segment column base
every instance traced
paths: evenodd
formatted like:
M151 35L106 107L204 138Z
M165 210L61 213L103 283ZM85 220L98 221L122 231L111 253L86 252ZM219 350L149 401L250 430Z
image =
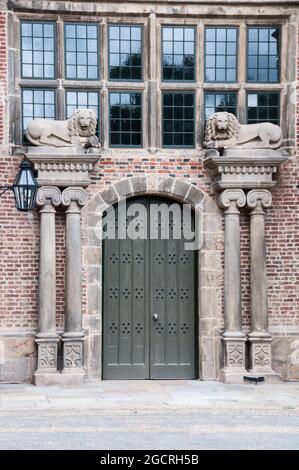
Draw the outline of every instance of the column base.
M74 386L83 385L85 382L85 373L68 373L66 374L62 372L48 373L36 372L33 377L33 384L37 386Z
M244 367L244 369L236 370L231 369L233 368L223 368L220 372L220 381L224 383L231 383L240 384L244 382L244 375L248 375L248 374Z
M225 332L222 338L224 350L224 366L220 373L220 378L222 382L229 383L242 383L244 375L246 375L245 362L245 347L246 339L245 335L241 332Z
M254 331L248 335L249 347L249 365L248 376L265 377L265 381L279 381L279 376L272 370L271 363L271 348L272 336L267 332Z
M59 339L57 335L50 334L46 333L45 334L39 333L36 337L35 341L37 345L38 350L37 359L37 369L34 375L49 374L55 374L57 371L57 363L58 347Z
M77 333L65 333L62 338L63 356L63 367L62 374L73 375L80 376L81 375L85 376L84 365L84 356L83 352L84 334L75 332Z

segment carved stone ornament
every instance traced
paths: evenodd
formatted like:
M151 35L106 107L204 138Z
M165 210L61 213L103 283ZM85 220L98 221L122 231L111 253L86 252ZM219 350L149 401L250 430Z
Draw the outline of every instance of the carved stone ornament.
M51 186L45 186L38 189L37 198L36 202L38 206L43 206L47 203L51 203L54 206L59 206L61 202L61 193L59 189L59 188Z
M205 133L205 140L204 145L208 148L222 149L235 148L255 148L266 149L270 148L274 149L281 146L282 138L282 131L280 127L274 124L268 122L255 124L241 125L232 113L222 112L218 112L211 115L207 121Z
M72 201L75 201L79 206L83 206L85 205L87 201L87 197L86 193L83 188L70 187L70 188L65 189L62 194L62 204L66 207L70 205Z
M236 207L240 208L245 206L246 202L246 197L244 192L240 189L227 189L222 192L219 196L219 203L222 208L228 209L231 207L232 203L235 203Z
M270 192L266 190L260 189L258 190L252 190L247 193L247 206L250 208L255 208L259 202L261 203L262 207L267 208L271 206L272 202L272 196Z
M44 344L39 344L38 349L38 369L56 369L57 365L57 344L46 343Z
M72 368L83 367L83 343L81 342L70 342L64 344L64 355L63 353L64 367L67 368Z
M67 147L67 146L78 147L82 146L86 148L97 148L101 146L96 135L97 117L94 111L89 109L77 109L68 120L62 121L43 119L35 119L30 122L25 130L25 134L27 138L33 145L38 146Z

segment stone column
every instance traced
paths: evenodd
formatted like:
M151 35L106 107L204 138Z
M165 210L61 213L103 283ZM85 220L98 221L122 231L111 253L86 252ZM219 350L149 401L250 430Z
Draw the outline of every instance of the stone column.
M250 269L251 299L251 324L252 330L248 337L249 343L249 357L250 367L249 372L255 375L273 374L271 367L271 344L272 338L268 331L267 294L266 259L265 232L265 224L264 220L265 216L264 208L270 207L272 202L272 198L271 194L268 190L260 189L248 191L247 198L247 206L250 210L250 259L251 265Z
M223 333L224 357L224 366L221 372L221 378L226 382L239 382L243 381L243 376L246 372L245 367L245 335L242 331L241 310L241 290L240 267L240 241L239 208L244 207L246 202L246 197L244 193L241 189L227 189L220 194L219 201L221 207L225 209L224 213L225 225L224 269L224 302L225 332Z
M38 333L36 336L36 342L38 346L38 363L37 370L34 375L34 383L37 385L42 385L49 382L49 374L57 373L57 348L59 340L56 331L56 255L55 232L55 207L59 206L61 202L61 195L60 190L56 187L47 186L39 188L37 196L37 205L41 207L40 212L40 248L39 271L39 290L38 319Z
M71 374L75 374L79 380L83 378L84 374L83 367L84 362L83 355L83 348L84 334L82 328L82 273L81 250L81 223L80 219L81 211L81 207L86 203L87 199L86 194L83 188L75 187L69 187L62 192L62 204L67 207L66 214L66 253L65 276L65 332L63 335L63 371Z

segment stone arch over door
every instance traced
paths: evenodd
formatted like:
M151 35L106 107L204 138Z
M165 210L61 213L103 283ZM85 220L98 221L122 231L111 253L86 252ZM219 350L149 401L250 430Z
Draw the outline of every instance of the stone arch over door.
M214 380L219 378L221 355L222 308L221 294L223 271L221 260L223 233L222 234L221 214L214 200L187 180L150 174L123 179L105 187L92 197L84 209L82 214L83 240L83 285L84 305L83 324L86 332L85 347L85 366L89 380L101 380L102 354L102 215L108 207L127 198L144 195L150 195L167 197L180 202L191 204L194 210L201 210L203 214L202 235L203 242L198 257L198 346L199 368L198 375L201 380Z

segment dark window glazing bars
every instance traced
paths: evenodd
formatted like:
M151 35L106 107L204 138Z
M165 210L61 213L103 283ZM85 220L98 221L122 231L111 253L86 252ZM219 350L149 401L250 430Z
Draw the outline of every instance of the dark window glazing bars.
M222 27L205 27L205 82L235 82L237 78L237 28L231 27L226 28Z
M94 80L99 78L99 63L98 40L98 26L89 24L65 24L65 68L66 78L69 79Z
M115 25L110 25L108 29L109 33L109 80L133 80L140 81L142 78L142 27L137 25L135 26L121 25L123 26Z
M164 81L195 81L195 27L164 26L162 29L162 77Z
M270 122L275 124L280 125L280 101L278 92L249 92L247 95L247 120L248 124L262 122Z
M113 147L117 146L122 147L142 147L142 116L141 93L131 92L110 92L109 98L110 104L109 110L110 132L110 146Z
M280 29L273 27L249 27L247 33L248 33L247 48L248 53L247 56L247 78L249 82L279 82L279 70L280 66L279 62L280 48Z
M204 114L205 120L211 115L216 112L228 112L237 115L237 94L230 92L206 92L204 96Z
M195 113L195 98L194 93L186 92L163 92L163 147L194 147L195 142L194 139Z
M21 70L22 78L45 79L55 79L55 23L49 23L21 22Z
M69 118L73 113L77 109L92 109L96 114L98 118L97 134L99 134L99 93L96 91L88 91L88 92L77 90L68 90L66 93L66 117Z
M50 89L22 89L22 100L23 130L25 130L31 120L40 118L55 119L55 91Z

